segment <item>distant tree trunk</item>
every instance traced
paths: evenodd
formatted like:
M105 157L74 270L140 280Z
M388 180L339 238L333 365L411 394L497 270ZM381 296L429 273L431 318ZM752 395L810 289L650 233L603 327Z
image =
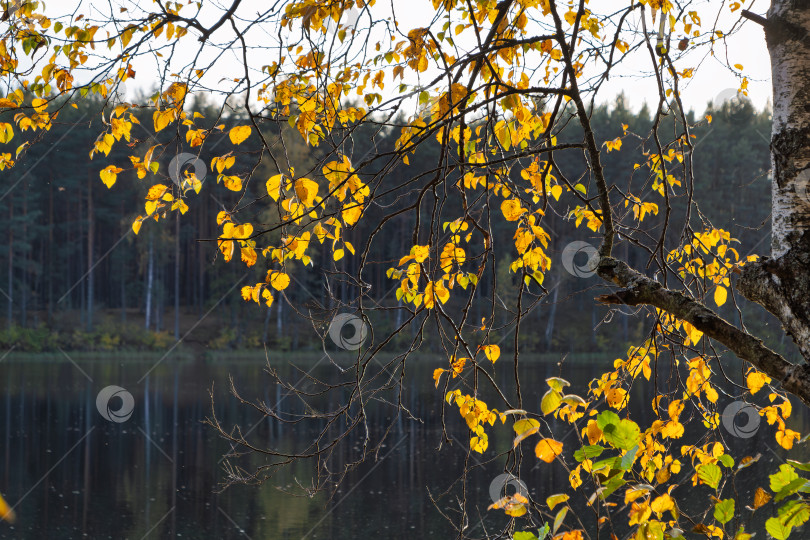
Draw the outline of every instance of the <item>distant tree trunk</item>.
M28 235L28 185L26 181L23 187L23 195L22 238L22 245L23 249L22 262L22 282L20 298L21 298L20 313L20 322L22 327L27 327L27 308L28 286L28 274L30 258L30 245Z
M155 299L154 303L155 307L155 331L162 331L164 322L163 317L164 313L165 301L165 265L158 264L157 273L157 277L155 289Z
M122 267L118 273L120 281L120 288L121 320L122 324L126 324L127 312L126 314L127 304L126 292L127 274L128 265L122 263ZM121 215L124 215L124 204L122 200L120 207Z
M147 276L146 295L145 318L145 327L147 330L150 328L152 308L153 277L154 267L153 240L151 230L150 233L148 251Z
M88 206L87 210L88 224L87 249L87 266L88 270L87 281L87 330L92 332L93 328L94 280L94 256L94 238L95 228L94 213L91 177L88 174Z
M276 323L277 327L277 335L280 340L283 335L283 301L279 294L276 299L277 305L277 319Z
M8 297L7 320L7 327L11 329L13 322L13 266L14 250L13 252L14 237L13 233L14 229L13 219L14 215L13 196L12 194L9 198L9 217L8 240L8 270L7 293Z
M126 280L122 269L120 284L120 288L121 320L122 324L125 324L127 319L127 315L126 311L127 307L126 288Z
M546 352L551 351L553 340L553 334L555 322L557 304L559 289L562 283L559 283L554 289L554 295L551 304L549 316L545 332Z
M206 261L205 252L201 244L199 242L196 247L198 258L198 289L197 302L198 316L202 318L203 312L203 307L205 303L205 275ZM201 220L198 224L199 230L205 230L203 222ZM200 212L201 216L200 219L202 219L205 212Z
M180 286L179 282L180 278L180 212L176 212L175 243L175 256L174 279L174 334L175 340L179 340L179 328L180 306Z
M78 260L78 273L80 281L79 294L80 292L80 326L84 327L86 323L85 314L86 316L86 288L85 271L83 263L84 247L81 241L85 234L83 195L80 187L78 190L78 208L77 219L79 226L79 233L77 242L79 255Z
M54 242L53 185L53 175L49 183L48 224L49 222L48 233L47 262L46 270L47 274L48 315L47 322L49 326L53 323L53 275L54 271L53 264L53 258L54 252L53 248Z
M272 308L268 307L266 311L263 328L262 343L266 345L268 338L268 330L270 318L271 318Z

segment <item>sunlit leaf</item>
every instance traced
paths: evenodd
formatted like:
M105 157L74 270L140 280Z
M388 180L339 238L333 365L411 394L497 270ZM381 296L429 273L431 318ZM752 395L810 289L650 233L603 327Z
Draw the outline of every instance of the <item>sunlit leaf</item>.
M229 136L230 140L234 145L238 145L245 141L251 134L252 130L251 126L244 125L242 126L237 126L233 128L229 131Z
M541 460L547 463L551 463L556 457L562 453L563 443L555 440L546 438L541 440L535 447L535 455Z

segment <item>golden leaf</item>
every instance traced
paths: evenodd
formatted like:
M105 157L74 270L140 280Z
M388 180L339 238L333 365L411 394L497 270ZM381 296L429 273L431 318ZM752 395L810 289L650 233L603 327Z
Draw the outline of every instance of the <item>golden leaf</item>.
M542 440L535 446L535 453L538 458L546 463L550 463L554 460L556 456L560 455L564 444L556 440L547 438Z
M245 125L243 126L237 126L233 128L229 132L229 137L231 141L234 145L239 145L250 136L252 132L252 127Z
M280 272L272 272L270 279L270 283L273 288L277 290L283 290L287 288L290 282L290 277L286 273Z
M746 379L747 385L749 390L751 394L756 394L765 384L769 384L771 382L771 378L765 374L753 368L748 372Z
M755 493L754 498L754 503L753 507L755 510L763 506L768 503L772 499L771 495L766 492L762 487L758 487Z
M500 356L500 349L498 345L488 345L483 347L485 355L494 364Z

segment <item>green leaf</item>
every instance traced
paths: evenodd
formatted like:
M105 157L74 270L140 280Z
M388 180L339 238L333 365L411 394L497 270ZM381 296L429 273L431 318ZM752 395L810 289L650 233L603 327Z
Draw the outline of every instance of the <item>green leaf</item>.
M714 517L716 520L724 525L730 521L734 517L735 507L735 501L732 497L728 499L720 500L715 504L714 513Z
M786 486L799 477L792 466L788 464L782 464L779 468L779 472L769 475L770 483L770 488L772 492L777 493L781 491Z
M600 429L604 430L606 426L611 424L615 425L620 422L620 418L615 412L611 411L602 411L597 417L597 424Z
M627 452L621 459L621 468L624 470L629 470L631 467L635 459L635 457L638 451L638 444L637 444Z
M575 451L574 454L575 459L579 462L597 457L604 451L604 447L600 445L587 445Z
M537 536L530 532L524 531L522 532L515 532L513 538L515 540L537 540L538 538Z
M544 538L548 535L550 528L548 524L549 523L544 523L543 527L538 530L538 540L544 540Z
M604 490L600 494L600 498L605 499L615 492L618 489L626 484L627 482L622 476L616 475L611 478L607 483Z
M741 526L737 533L735 535L733 539L734 540L749 540L752 538L753 534L745 532L745 527Z
M639 426L631 420L623 419L617 424L607 424L603 430L603 436L607 442L618 449L629 450L638 444L641 435Z
M669 537L670 535L671 540L685 540L683 536L683 531L676 527L674 527L668 531Z
M778 509L779 521L789 528L801 526L803 524L810 518L810 505L799 500L792 500Z
M722 464L728 468L733 468L735 463L733 458L730 455L726 454L722 454L722 455L718 457L718 459Z
M555 518L552 530L553 534L556 534L557 530L561 525L568 511L568 507L563 507L557 514Z
M810 462L805 462L805 463L792 460L788 459L787 462L792 465L795 469L798 469L803 471L810 472Z
M592 468L593 472L598 473L605 475L609 474L611 470L620 468L621 458L619 457L612 457L605 459L601 460L593 464Z
M778 502L793 494L798 492L802 486L803 487L806 482L807 481L803 478L800 477L793 480L787 484L778 491L775 496L775 502Z
M789 537L791 528L781 523L777 517L770 517L766 522L765 526L767 531L774 539L779 540L785 540Z
M696 469L699 479L714 489L716 490L722 477L722 473L720 467L715 464L709 463L697 465Z

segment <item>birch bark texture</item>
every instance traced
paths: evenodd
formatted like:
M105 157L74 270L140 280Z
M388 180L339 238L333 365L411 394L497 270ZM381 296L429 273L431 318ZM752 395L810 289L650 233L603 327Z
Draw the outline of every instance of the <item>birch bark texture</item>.
M773 120L771 144L772 198L772 237L771 256L748 268L740 281L739 289L747 298L760 304L777 317L796 344L805 360L810 362L810 0L773 0L763 25L771 62L773 93Z

